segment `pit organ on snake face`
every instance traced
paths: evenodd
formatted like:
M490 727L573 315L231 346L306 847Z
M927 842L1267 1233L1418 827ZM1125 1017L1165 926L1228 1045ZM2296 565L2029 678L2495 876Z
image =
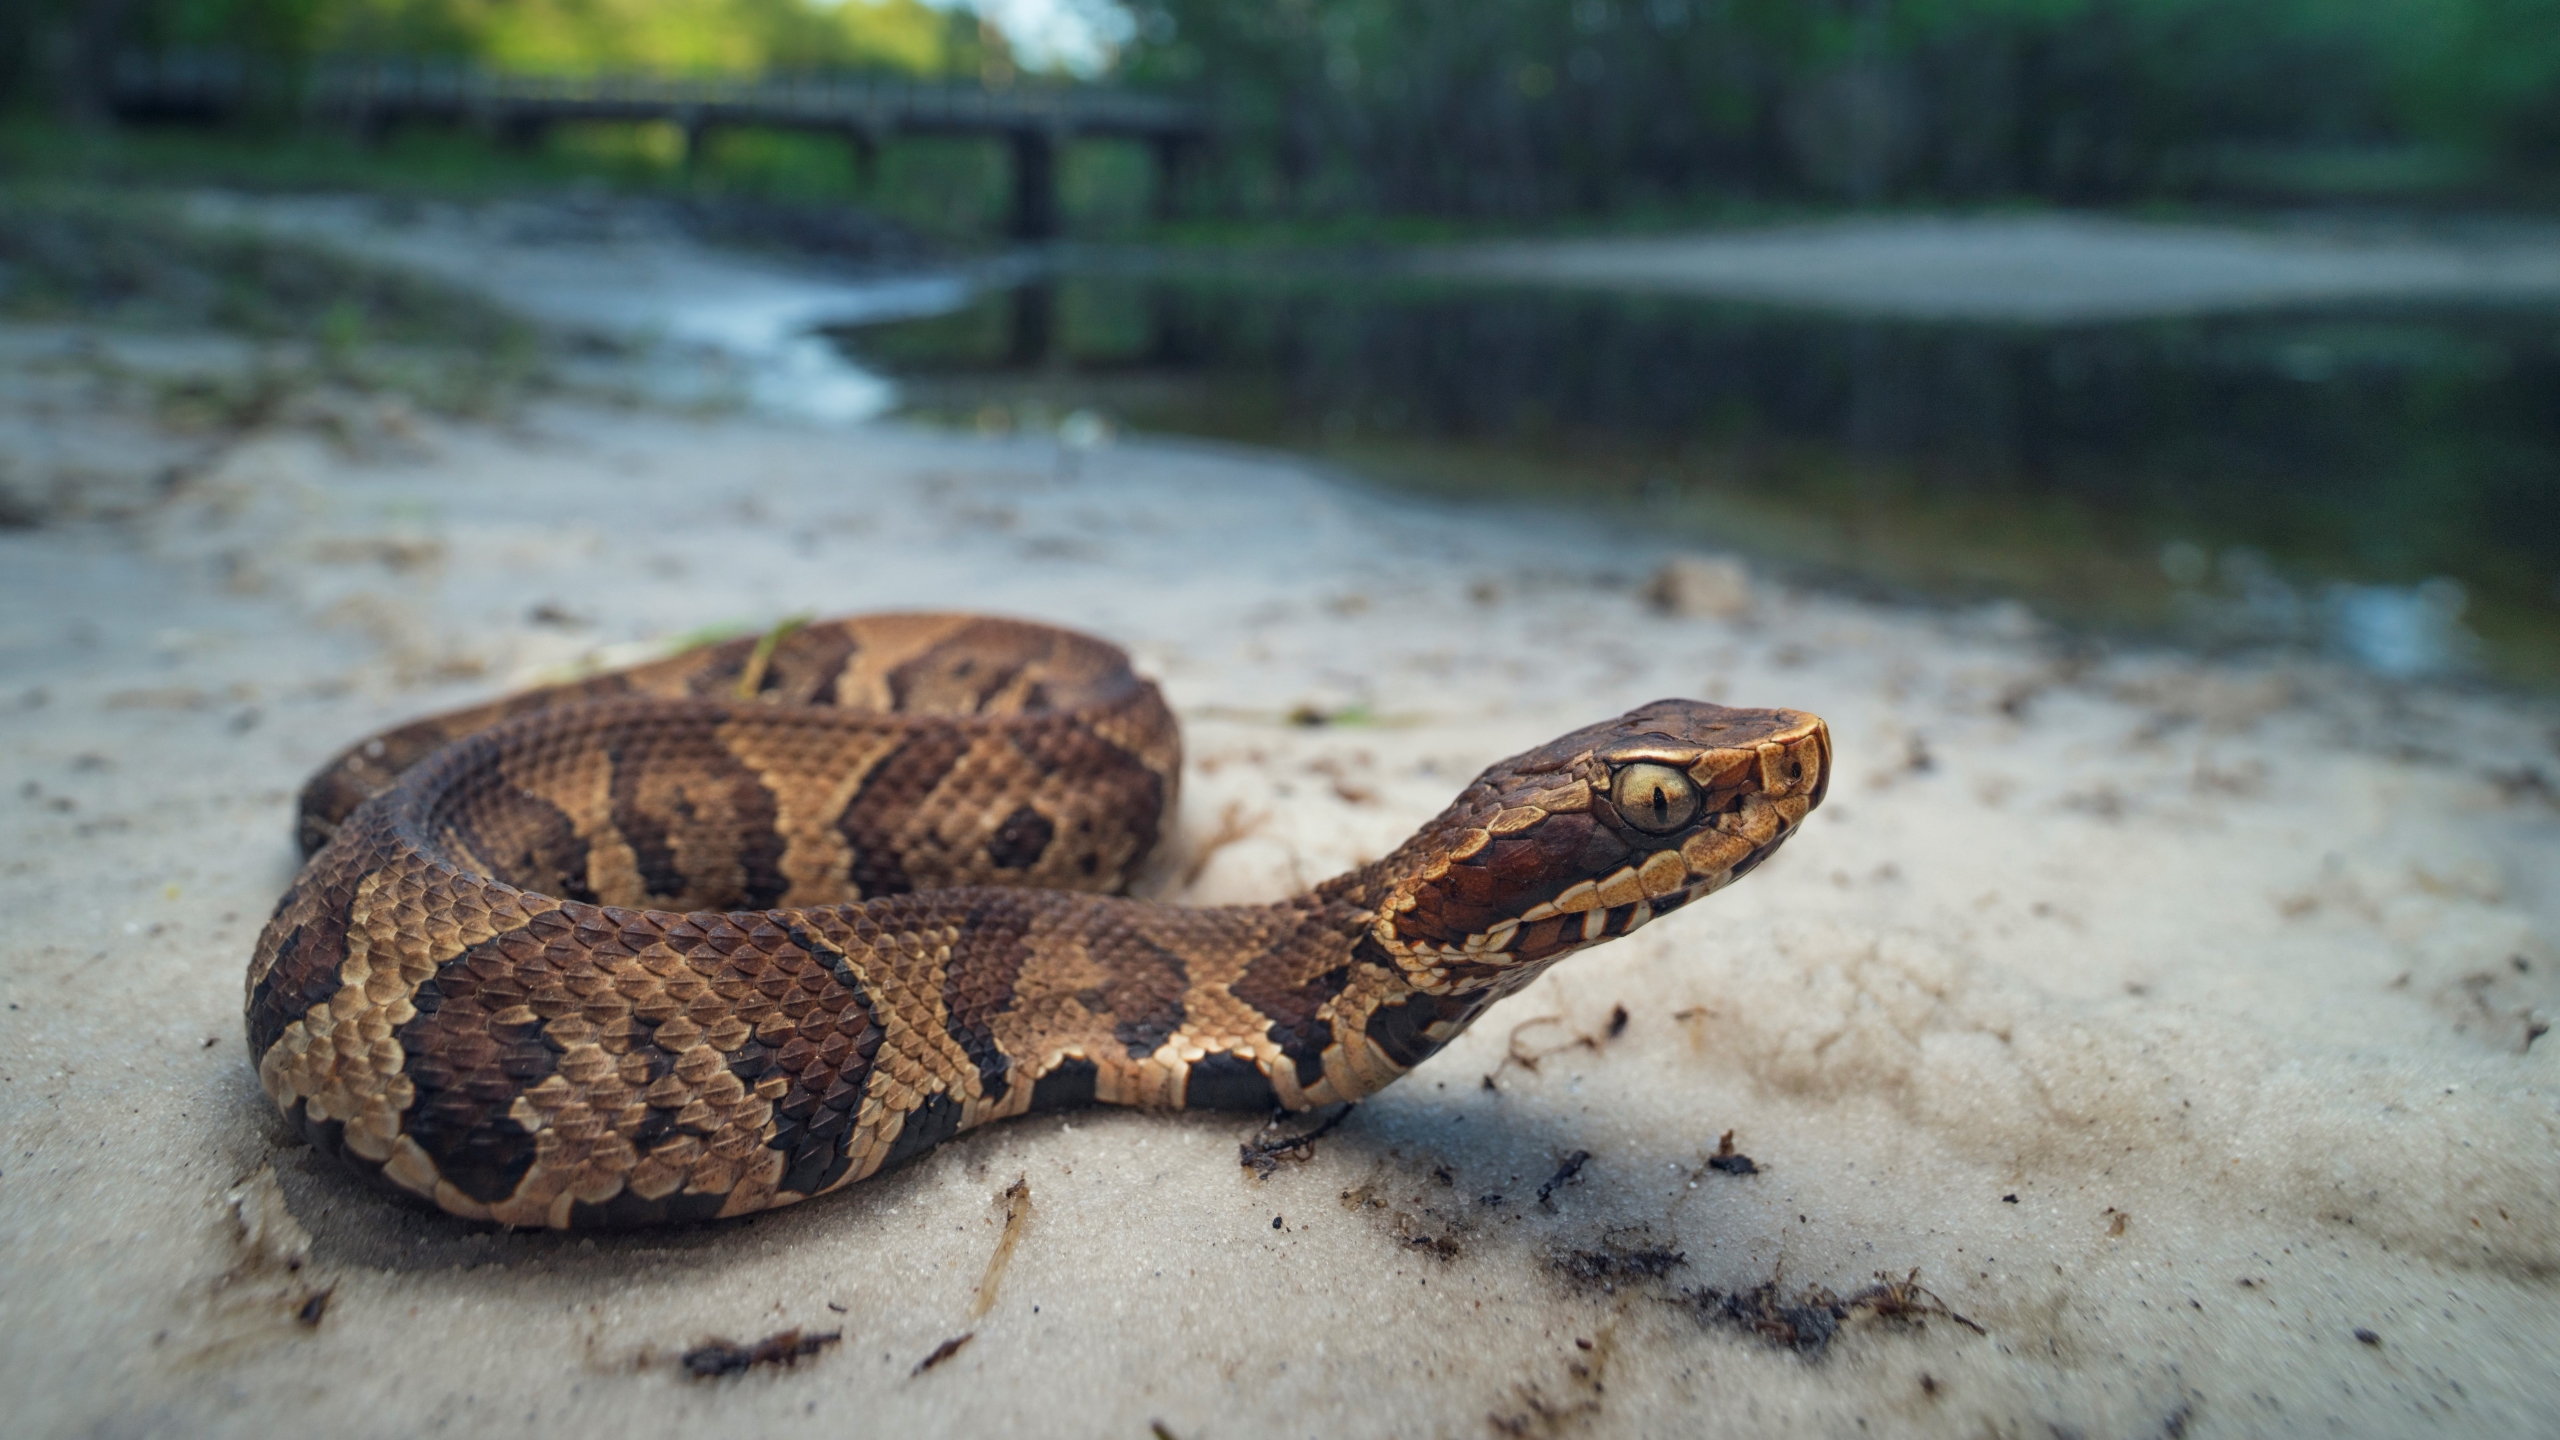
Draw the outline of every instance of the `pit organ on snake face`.
M319 1146L389 1187L474 1220L568 1228L628 1227L746 1214L852 1184L980 1123L1093 1103L1270 1111L1354 1100L1392 1082L1567 953L1638 928L1747 873L1794 833L1823 796L1831 755L1823 722L1805 713L1661 700L1494 765L1394 853L1272 905L1187 908L1117 895L1173 811L1180 760L1171 712L1113 647L1066 631L968 616L875 616L824 622L419 722L354 746L306 789L301 823L311 858L262 935L248 978L250 1047L269 1095Z

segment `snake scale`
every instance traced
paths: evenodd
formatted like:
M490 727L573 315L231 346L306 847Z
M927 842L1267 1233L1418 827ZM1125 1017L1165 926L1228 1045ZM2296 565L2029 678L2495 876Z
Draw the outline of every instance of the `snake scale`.
M246 1026L265 1092L318 1146L383 1184L462 1217L519 1226L621 1228L737 1216L841 1188L990 1120L1089 1104L1272 1111L1354 1100L1392 1082L1563 955L1632 930L1749 872L1795 831L1825 792L1831 743L1820 719L1800 712L1661 700L1494 764L1394 852L1275 904L1189 908L1121 895L1175 811L1181 745L1169 707L1114 646L1069 631L967 615L879 615L806 625L419 721L356 744L309 782L299 808L306 864L261 935L247 979Z

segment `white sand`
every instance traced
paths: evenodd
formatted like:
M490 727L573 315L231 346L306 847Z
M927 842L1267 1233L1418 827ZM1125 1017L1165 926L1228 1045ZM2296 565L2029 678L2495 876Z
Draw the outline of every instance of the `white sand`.
M2095 215L2053 214L2009 217L1885 217L1665 238L1498 243L1450 249L1433 261L1443 273L1682 293L1923 319L2066 323L2341 302L2456 302L2549 300L2560 296L2560 237L2546 228L2516 228L2458 239L2418 235L2367 235L2136 222Z
M2523 775L2554 773L2552 709L2293 668L2228 668L2157 655L2068 667L2015 616L1930 617L1762 585L1735 620L1658 617L1631 586L1662 558L1649 536L1558 519L1382 501L1272 459L1150 444L1066 457L1049 444L562 409L500 432L349 412L337 442L287 429L232 445L135 518L0 534L0 1348L0 1400L11 1435L755 1434L1396 1435L2529 1435L2560 1426L2560 1040L2525 1041L2560 1005L2560 810ZM337 745L387 722L497 692L584 656L713 622L927 605L982 608L1084 626L1129 645L1184 711L1192 748L1182 832L1157 891L1200 901L1273 897L1389 846L1488 760L1665 692L1816 709L1835 726L1841 777L1800 840L1737 890L1558 969L1266 1181L1235 1164L1250 1120L1109 1113L1010 1122L842 1195L725 1228L595 1239L481 1232L361 1190L284 1133L243 1055L239 981L256 928L291 874L290 792ZM1987 1333L1858 1321L1816 1362L1692 1319L1682 1289L1865 1285L1908 1270ZM843 1344L793 1369L693 1384L669 1357L711 1334L748 1340L790 1326L843 1330ZM1606 1292L1560 1275L1555 1256L1609 1246L1679 1250L1686 1266ZM1017 1176L1034 1207L987 1314L971 1314ZM1278 719L1295 704L1363 705L1381 724L1300 730ZM1765 1171L1744 1178L1701 1167L1725 1130ZM1179 879L1223 817L1252 832ZM1541 1209L1538 1186L1575 1149L1590 1162ZM64 432L113 417L58 405L41 422ZM963 1332L975 1340L926 1374L916 1363ZM532 623L546 603L592 626Z

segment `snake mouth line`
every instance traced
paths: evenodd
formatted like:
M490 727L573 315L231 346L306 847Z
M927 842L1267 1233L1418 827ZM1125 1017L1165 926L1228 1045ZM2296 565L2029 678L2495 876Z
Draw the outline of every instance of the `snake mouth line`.
M1442 948L1440 956L1461 966L1497 966L1479 975L1497 976L1525 966L1542 967L1588 946L1625 936L1727 886L1764 862L1788 837L1782 834L1721 873L1688 879L1675 888L1628 903L1560 910L1551 902L1541 904L1518 920L1508 921L1482 934L1470 936L1462 946ZM1558 920L1552 936L1538 935L1539 923Z

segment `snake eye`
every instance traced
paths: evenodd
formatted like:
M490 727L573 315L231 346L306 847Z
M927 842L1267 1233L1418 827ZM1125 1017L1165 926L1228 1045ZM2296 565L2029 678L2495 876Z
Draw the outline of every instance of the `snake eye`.
M1683 771L1660 763L1640 762L1627 765L1617 773L1613 787L1613 800L1621 816L1632 826L1647 833L1662 834L1681 829L1696 817L1701 800L1695 784Z

